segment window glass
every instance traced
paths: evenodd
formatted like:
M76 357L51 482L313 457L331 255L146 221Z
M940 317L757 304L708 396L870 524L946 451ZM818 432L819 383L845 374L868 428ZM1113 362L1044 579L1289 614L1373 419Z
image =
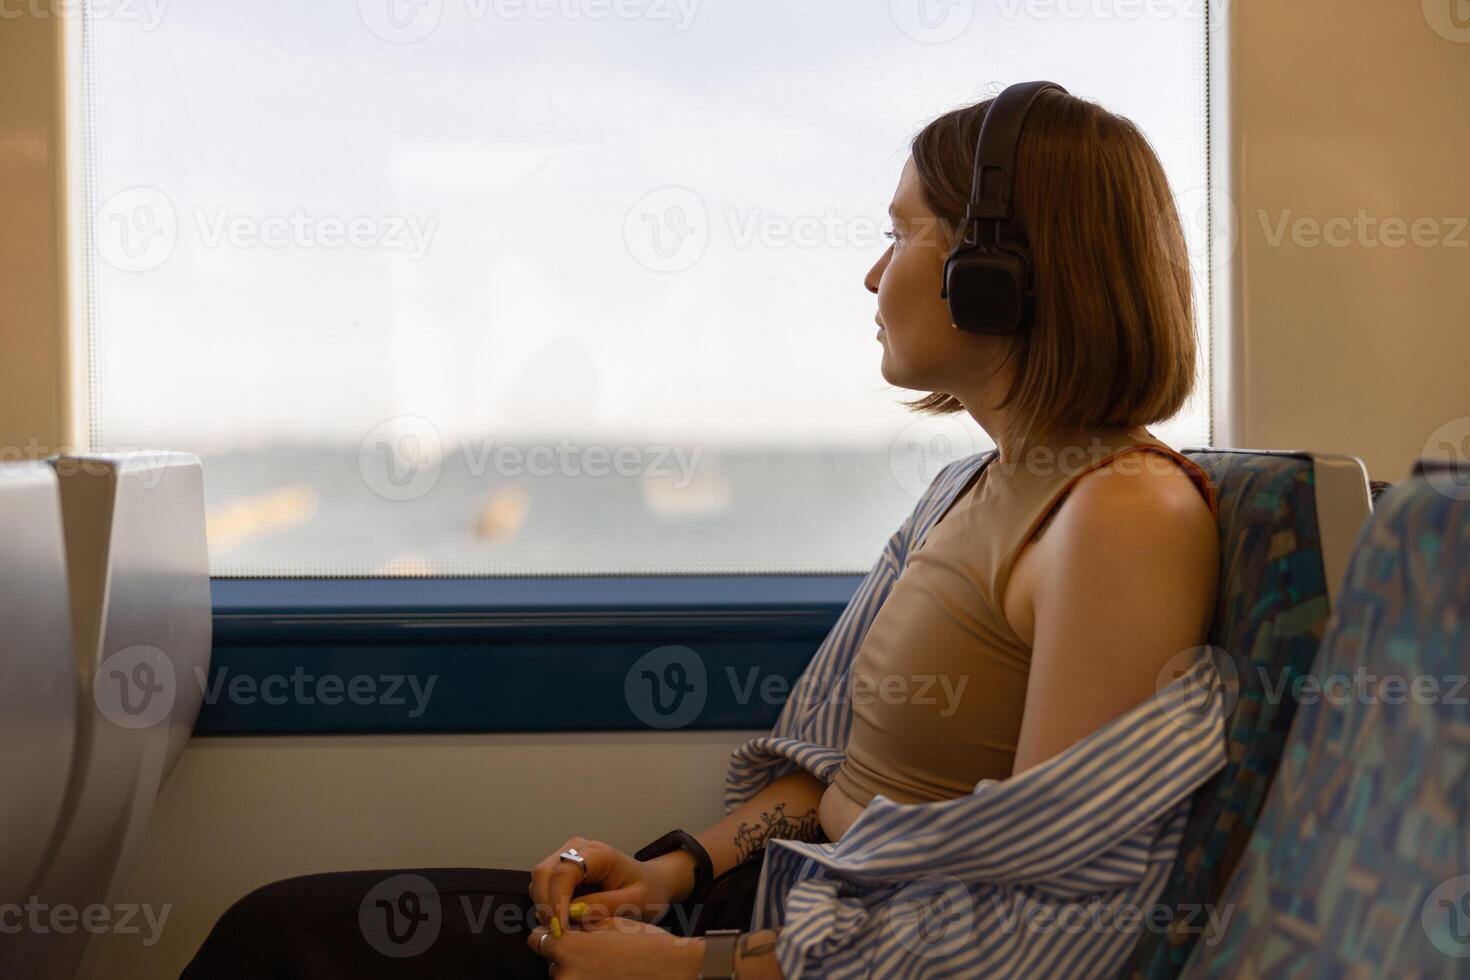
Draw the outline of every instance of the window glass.
M1026 78L1047 77L1136 120L1160 153L1185 213L1200 284L1202 361L1211 344L1205 306L1206 56L1203 2L843 0L266 0L88 0L84 21L88 410L95 449L186 449L204 459L212 567L216 575L410 575L851 571L866 569L940 465L991 445L969 419L916 417L882 379L865 272L885 248L886 211L912 136L932 116ZM1154 433L1177 445L1209 441L1208 397L1204 384L1190 409Z

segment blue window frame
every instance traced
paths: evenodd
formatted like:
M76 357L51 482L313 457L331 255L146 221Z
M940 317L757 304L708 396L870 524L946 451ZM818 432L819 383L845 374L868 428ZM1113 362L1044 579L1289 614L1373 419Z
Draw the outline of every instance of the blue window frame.
M196 735L237 735L521 732L767 728L773 723L794 683L862 580L858 575L505 578L217 578L212 581L214 613L213 655ZM673 708L677 687L702 690L697 711Z

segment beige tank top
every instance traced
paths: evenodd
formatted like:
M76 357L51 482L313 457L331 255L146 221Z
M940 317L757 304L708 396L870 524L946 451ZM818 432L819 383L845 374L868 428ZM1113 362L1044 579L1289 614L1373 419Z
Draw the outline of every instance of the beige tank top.
M1214 492L1203 469L1151 436L1123 433L1095 438L1088 444L1039 444L1025 455L1026 464L992 461L961 491L914 551L874 619L854 659L850 680L853 716L845 760L832 781L864 807L876 793L902 803L928 802L970 794L979 780L1010 778L1019 735L1032 651L1009 626L1001 605L1015 560L1080 477L1110 460L1142 466L1168 456L1195 480L1214 514Z

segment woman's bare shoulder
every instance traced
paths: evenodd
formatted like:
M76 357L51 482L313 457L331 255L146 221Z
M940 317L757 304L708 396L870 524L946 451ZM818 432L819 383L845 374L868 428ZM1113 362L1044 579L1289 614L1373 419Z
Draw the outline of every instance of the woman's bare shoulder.
M1070 511L1071 523L1087 531L1104 531L1121 519L1148 519L1164 533L1194 535L1207 528L1213 533L1215 520L1206 497L1193 475L1179 459L1159 452L1135 451L1116 457L1082 476L1073 487L1061 511Z

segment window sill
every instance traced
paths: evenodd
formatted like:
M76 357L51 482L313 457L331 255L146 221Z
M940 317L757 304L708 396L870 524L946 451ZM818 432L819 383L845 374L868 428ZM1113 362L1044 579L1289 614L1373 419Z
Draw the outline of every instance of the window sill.
M690 576L408 579L404 578L214 578L214 641L209 678L203 680L205 702L194 732L199 735L366 734L617 731L769 728L787 695L862 579L855 575ZM635 664L652 650L673 646L653 671ZM691 700L661 685L662 679L683 687Z

